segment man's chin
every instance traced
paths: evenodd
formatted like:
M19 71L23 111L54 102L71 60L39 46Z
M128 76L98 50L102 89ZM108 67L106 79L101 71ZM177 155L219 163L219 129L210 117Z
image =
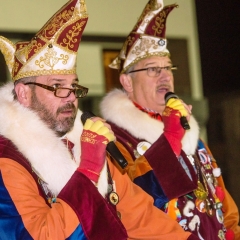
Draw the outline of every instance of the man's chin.
M75 118L73 117L67 117L69 118L65 118L59 121L57 125L56 123L55 131L59 134L57 135L62 135L62 136L66 134L67 132L71 131L74 125Z

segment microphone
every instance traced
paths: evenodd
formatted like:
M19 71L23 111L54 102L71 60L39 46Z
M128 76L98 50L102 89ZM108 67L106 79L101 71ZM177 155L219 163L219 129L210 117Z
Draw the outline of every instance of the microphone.
M108 143L106 149L111 156L115 159L122 169L124 169L128 164L127 160L124 157L113 141L112 141ZM96 117L92 112L88 111L84 112L83 113L81 116L81 120L84 125L86 121L89 118Z
M180 122L182 126L185 130L189 130L190 128L189 124L185 116L183 116L180 118ZM179 99L179 98L175 93L171 92L167 92L165 95L165 102L167 103L170 98L172 98Z

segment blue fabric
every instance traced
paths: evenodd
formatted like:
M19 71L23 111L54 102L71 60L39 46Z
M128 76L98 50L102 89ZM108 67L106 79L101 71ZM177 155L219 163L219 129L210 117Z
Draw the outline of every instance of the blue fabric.
M0 240L31 240L33 239L26 229L25 228L21 218L4 184L1 173L0 171ZM88 240L85 236L82 228L80 224L73 233L66 239L69 240Z
M71 235L71 236L66 239L67 240L77 240L75 239L80 240L87 240L87 238L85 236L82 228L80 224L76 229Z
M0 239L3 240L15 240L13 239L22 240L28 240L33 239L25 228L21 218L4 184L1 173L0 171Z
M198 144L198 149L205 149L205 147L202 141L199 139Z
M154 205L159 208L161 208L163 207L165 203L169 202L169 200L164 193L155 176L152 170L145 174L134 179L134 183L141 187L142 189L154 198Z

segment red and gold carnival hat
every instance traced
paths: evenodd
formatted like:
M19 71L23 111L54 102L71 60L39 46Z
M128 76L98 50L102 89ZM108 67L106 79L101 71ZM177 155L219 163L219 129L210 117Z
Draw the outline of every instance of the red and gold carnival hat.
M174 8L179 6L174 4L163 7L163 0L149 0L136 24L133 29L128 36L120 52L116 59L108 66L111 68L118 69L120 73L126 72L131 66L135 64L139 61L145 58L152 56L170 56L169 52L166 47L167 47L167 41L165 37L166 27L166 20L168 15L172 10Z
M76 73L76 61L78 48L80 43L82 34L87 23L88 17L85 1L83 0L70 0L58 11L56 12L42 28L30 41L24 42L18 42L14 44L9 40L1 36L0 37L0 49L3 54L12 78L15 81L21 78L34 76L58 74L72 74Z

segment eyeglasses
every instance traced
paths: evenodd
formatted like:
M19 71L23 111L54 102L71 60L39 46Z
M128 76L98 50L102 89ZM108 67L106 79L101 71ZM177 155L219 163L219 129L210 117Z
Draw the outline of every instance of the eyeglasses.
M88 88L84 87L80 85L75 84L75 87L73 88L54 87L53 87L46 85L42 84L33 82L27 82L29 83L25 83L25 85L29 85L32 84L43 88L50 91L54 92L54 94L56 97L63 98L67 98L72 92L74 93L76 98L82 98L86 96L88 92Z
M174 66L170 65L172 66L158 67L153 67L145 68L141 69L133 70L127 73L130 73L142 71L147 71L147 75L150 77L156 77L160 75L161 71L162 70L164 69L165 70L172 74L172 71L177 70L177 66Z

